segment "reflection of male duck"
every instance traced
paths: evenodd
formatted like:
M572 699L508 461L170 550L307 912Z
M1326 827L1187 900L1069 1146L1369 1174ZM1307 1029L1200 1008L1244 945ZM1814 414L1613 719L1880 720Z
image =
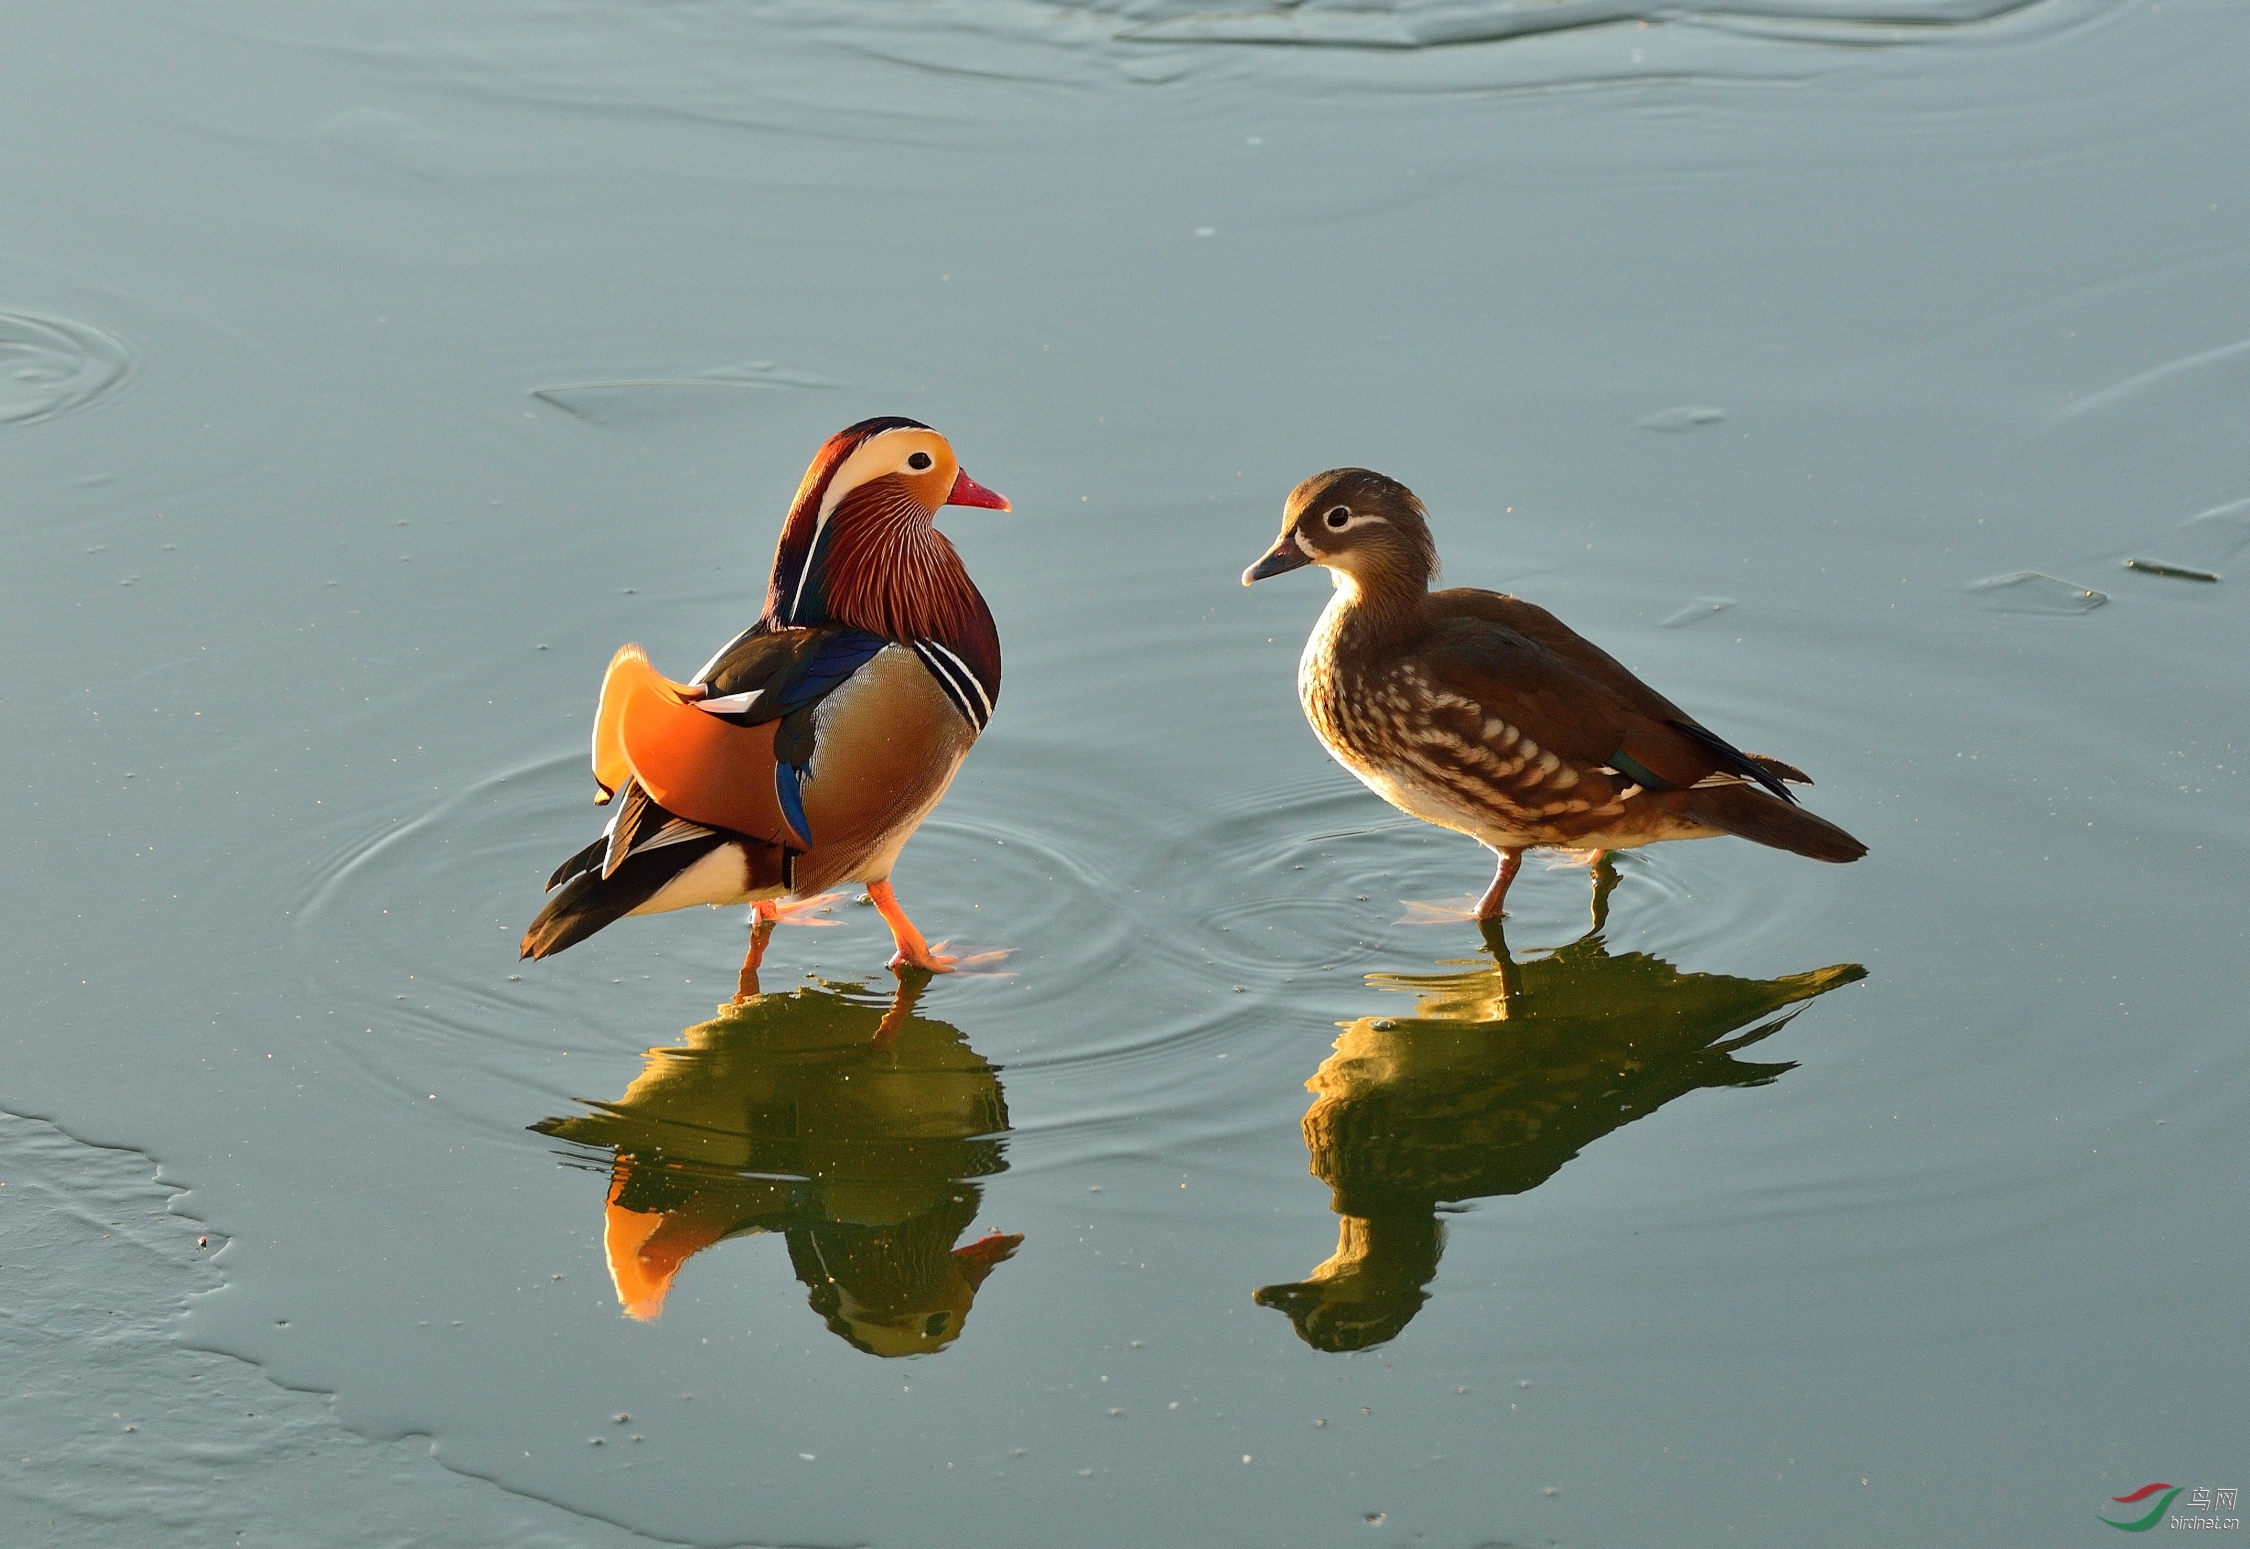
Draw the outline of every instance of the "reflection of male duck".
M1866 975L1859 965L1841 964L1766 982L1686 973L1643 953L1609 956L1598 931L1549 954L1519 963L1510 956L1496 919L1483 927L1495 963L1441 976L1370 975L1375 986L1418 996L1412 1018L1364 1018L1349 1024L1307 1086L1317 1097L1301 1123L1313 1174L1330 1185L1340 1225L1337 1251L1301 1282L1263 1287L1254 1299L1286 1311L1306 1343L1331 1352L1363 1348L1395 1337L1420 1310L1443 1248L1440 1203L1527 1192L1544 1182L1588 1144L1691 1090L1767 1084L1794 1065L1741 1062L1736 1052L1773 1034L1796 1013L1772 1014Z
M863 1350L886 1357L933 1352L957 1339L980 1284L1023 1240L998 1232L956 1249L981 1206L978 1179L1004 1170L1005 1100L995 1072L952 1026L913 1015L912 1002L926 976L915 975L886 1013L851 986L750 996L684 1033L684 1045L649 1050L643 1072L616 1102L534 1126L542 1133L614 1152L604 1234L610 1268L625 1312L638 1320L657 1317L674 1278L688 1257L726 1238L764 1231L784 1232L793 1268L833 1332Z

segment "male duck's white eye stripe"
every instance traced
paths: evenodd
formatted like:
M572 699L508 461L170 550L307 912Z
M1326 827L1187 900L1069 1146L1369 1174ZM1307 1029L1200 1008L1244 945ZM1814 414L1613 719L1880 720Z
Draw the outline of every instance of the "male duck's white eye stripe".
M756 689L733 695L692 701L694 707L714 715L722 716L746 713L763 694L764 689Z
M796 622L806 586L819 555L821 542L831 515L831 504L825 504L817 519L811 541L807 548L797 584L790 600L787 618L790 623Z
M853 491L873 478L890 472L896 465L879 445L886 437L906 427L895 427L876 433L863 442L837 467L824 494L807 550L805 564L789 602L787 618L795 622L826 527L841 502Z
M980 731L987 725L992 713L991 701L975 675L957 654L935 641L917 638L913 643L913 649L966 719Z

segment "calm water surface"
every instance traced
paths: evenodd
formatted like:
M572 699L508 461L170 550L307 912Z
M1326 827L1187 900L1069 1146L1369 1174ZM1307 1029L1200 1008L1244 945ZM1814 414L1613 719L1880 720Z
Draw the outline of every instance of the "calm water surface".
M223 4L183 12L25 2L0 19L1 686L18 789L0 1142L12 1454L0 1538L83 1543L466 1543L1753 1545L2106 1542L2095 1512L2145 1483L2243 1484L2250 701L2250 120L2239 109L2246 22L2227 4L1808 0L1750 8L1416 4L1209 15L1182 4ZM1007 963L898 996L872 909L778 934L755 1003L722 1012L744 939L735 911L629 921L546 963L514 958L543 876L594 831L582 741L602 663L627 638L681 676L755 613L780 511L825 434L885 411L936 423L1016 512L944 514L1002 626L1008 682L998 717L896 878L928 933ZM1812 771L1812 804L1874 847L1845 869L1723 841L1627 854L1598 919L1584 870L1527 868L1502 940L1446 915L1487 880L1482 851L1391 812L1321 756L1293 701L1317 577L1238 587L1298 477L1346 461L1390 470L1428 498L1450 578L1545 602L1731 739Z

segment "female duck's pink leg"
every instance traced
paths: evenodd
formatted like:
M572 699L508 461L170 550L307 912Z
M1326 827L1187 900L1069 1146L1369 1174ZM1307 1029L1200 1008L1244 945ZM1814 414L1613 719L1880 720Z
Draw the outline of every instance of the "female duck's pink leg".
M1499 858L1498 866L1494 880L1477 905L1476 917L1480 922L1502 916L1504 898L1520 867L1522 853L1521 849L1501 849L1496 851Z

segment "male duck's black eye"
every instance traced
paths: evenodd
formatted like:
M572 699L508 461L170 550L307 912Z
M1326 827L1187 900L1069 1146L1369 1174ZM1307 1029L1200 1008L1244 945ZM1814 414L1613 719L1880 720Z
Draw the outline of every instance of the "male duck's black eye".
M914 471L925 471L932 467L934 460L927 451L916 451L910 455L907 461L907 466Z
M1351 513L1348 507L1339 505L1328 510L1325 515L1326 525L1332 529L1342 529L1347 525L1351 517Z

